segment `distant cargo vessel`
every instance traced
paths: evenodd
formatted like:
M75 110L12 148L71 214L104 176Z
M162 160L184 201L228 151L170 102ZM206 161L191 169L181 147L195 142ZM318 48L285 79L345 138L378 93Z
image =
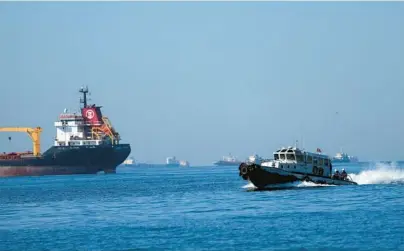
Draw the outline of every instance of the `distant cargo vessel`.
M185 160L177 160L175 156L171 157L168 157L166 160L166 166L173 167L189 167L189 162Z
M107 173L116 173L116 167L122 163L127 158L131 151L130 144L120 144L120 136L117 131L113 128L108 118L104 116L101 111L101 106L91 105L87 104L88 87L79 89L83 96L79 102L84 105L81 108L81 113L68 113L66 108L59 118L60 119L54 123L57 131L54 143L48 150L41 154L40 149L40 135L42 131L41 127L33 128L9 127L0 127L0 132L25 132L30 136L33 142L33 152L0 154L0 176L25 176L48 175L85 174L94 174L100 171Z
M332 158L332 163L356 163L358 162L358 158L354 156L350 156L342 151L338 153Z
M213 164L217 166L238 166L243 162L241 161L240 161L235 157L230 154L228 155L230 156L223 156L221 160L214 162Z
M128 167L152 167L153 165L154 164L143 163L145 162L140 162L136 161L133 157L128 157L122 164L123 166Z

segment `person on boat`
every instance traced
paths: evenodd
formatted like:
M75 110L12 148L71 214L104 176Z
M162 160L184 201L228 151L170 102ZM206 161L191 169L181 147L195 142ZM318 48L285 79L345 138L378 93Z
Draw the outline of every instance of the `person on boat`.
M344 168L343 170L342 168L341 179L345 180L347 178L347 174Z
M336 169L334 174L332 178L335 179L340 179L340 174L338 170L339 169Z

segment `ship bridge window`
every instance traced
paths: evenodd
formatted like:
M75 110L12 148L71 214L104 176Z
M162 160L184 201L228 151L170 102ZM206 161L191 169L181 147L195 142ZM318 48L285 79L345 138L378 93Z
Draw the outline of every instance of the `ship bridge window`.
M279 155L275 153L274 156L274 160L278 160L279 159Z
M306 158L306 162L310 164L312 163L312 160L313 162L312 156L307 156Z
M324 164L325 166L329 166L329 160L328 159L324 159Z
M324 161L324 160L320 158L318 162L319 165L323 165Z
M313 165L317 165L318 163L318 162L317 158L313 158Z
M281 160L285 160L285 154L279 154Z
M293 154L289 154L288 152L287 157L287 159L290 160L295 160L295 155Z
M304 160L304 156L300 154L296 154L296 161L299 162L303 162Z

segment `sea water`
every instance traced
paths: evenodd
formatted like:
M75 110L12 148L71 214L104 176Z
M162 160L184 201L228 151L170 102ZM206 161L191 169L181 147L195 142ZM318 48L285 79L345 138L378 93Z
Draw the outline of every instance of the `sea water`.
M162 167L140 168L119 167L116 175L84 175L0 178L0 250L215 250L404 250L404 165L396 163L385 164L377 163L344 166L352 178L361 185L355 186L321 186L306 182L298 182L267 191L255 191L253 186L240 178L237 167L207 167L171 168Z

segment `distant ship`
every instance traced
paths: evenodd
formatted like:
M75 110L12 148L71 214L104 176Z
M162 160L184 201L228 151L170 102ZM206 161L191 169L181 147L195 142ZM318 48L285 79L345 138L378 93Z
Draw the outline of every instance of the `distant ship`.
M135 163L134 159L131 157L130 157L126 159L123 163L124 166L133 166Z
M190 165L188 161L184 160L177 160L175 156L171 157L166 158L166 166L171 167L189 167L189 165Z
M246 161L247 163L260 164L265 161L268 161L257 154L255 154L250 156L249 156L247 160Z
M143 163L145 162L140 162L136 161L133 157L128 157L122 164L123 166L128 167L149 167L153 166L153 164Z
M342 151L338 153L332 158L332 163L354 163L358 162L358 158L354 156L350 156Z
M228 155L230 156L223 156L221 160L214 162L213 164L217 166L238 166L243 162L241 161L240 161L235 157L230 154Z

